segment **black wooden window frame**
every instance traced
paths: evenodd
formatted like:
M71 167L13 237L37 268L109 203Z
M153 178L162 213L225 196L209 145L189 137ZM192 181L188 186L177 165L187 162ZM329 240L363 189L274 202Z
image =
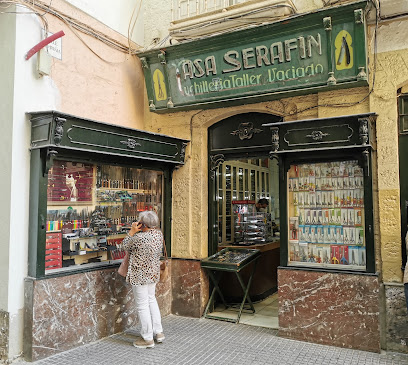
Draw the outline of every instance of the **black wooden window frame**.
M407 253L405 241L405 237L408 231L408 190L404 195L403 186L401 190L402 165L400 160L400 188L401 202L400 200L401 208L401 239L402 261L402 269L406 268L407 258ZM400 93L398 96L398 120L399 142L399 153L401 159L401 138L408 138L408 120L407 123L407 127L404 131L403 122L404 118L408 119L408 94Z
M168 254L171 255L171 207L172 185L172 172L170 166L151 164L145 162L141 163L133 160L121 159L120 163L116 160L111 158L107 159L96 156L90 156L86 154L76 154L74 155L61 153L57 159L67 160L75 162L93 164L103 164L114 165L122 167L130 167L149 170L154 170L163 172L163 195L162 199L163 213L163 232L165 237ZM36 236L36 249L30 243L29 250L29 275L36 278L53 277L57 277L71 275L86 272L106 269L118 267L121 262L96 264L91 266L83 267L78 266L65 271L45 271L45 247L46 245L44 224L39 224L36 232L29 232ZM38 204L40 206L39 213L40 217L35 217L30 214L30 221L37 220L42 221L47 215L47 190L48 172L40 178L40 191L38 195L39 200L43 202ZM32 150L31 169L38 169L40 161L36 160L36 153ZM32 180L37 178L32 173L31 182L31 189L36 189L38 182Z
M51 110L28 113L32 124L31 133L30 192L28 239L28 275L37 279L69 275L81 272L99 270L118 266L118 263L98 265L64 271L45 273L45 261L48 172L53 163L54 159L60 159L85 163L114 165L142 169L162 171L164 176L162 201L164 218L162 222L168 255L171 255L171 208L172 186L172 170L184 165L185 151L189 141L164 135L123 127L118 125L108 124Z

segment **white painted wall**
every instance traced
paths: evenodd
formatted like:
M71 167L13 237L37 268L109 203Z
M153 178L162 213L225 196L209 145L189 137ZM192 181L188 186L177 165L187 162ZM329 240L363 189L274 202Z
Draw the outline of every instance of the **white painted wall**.
M143 8L145 5L143 0L120 0L118 7L118 2L113 2L109 0L65 0L69 3L105 24L112 29L127 37L128 35L129 24L135 20L138 9L141 2L142 4L139 15L136 22L133 33L131 35L131 39L139 45L143 45L144 36L143 31ZM134 17L132 19L132 14L135 9ZM161 1L165 3L169 1Z
M13 104L14 62L15 14L0 14L0 78L2 87L0 87L0 126L1 130L0 137L0 169L1 173L0 186L0 207L0 229L2 236L0 243L0 310L8 312L8 294L9 260L10 224L10 217L9 213L11 197L11 162L12 145L11 141L13 126ZM14 7L10 7L10 11L15 11Z
M1 65L0 73L2 81L0 91L1 107L1 132L0 137L1 151L0 166L2 177L0 181L0 203L2 208L0 212L0 228L3 236L0 242L0 309L8 312L10 320L9 329L9 355L11 359L21 353L22 349L24 294L24 279L27 275L29 186L30 176L30 141L31 125L25 111L58 109L58 93L49 77L38 78L36 70L37 56L33 56L30 60L26 61L24 57L28 50L41 40L41 25L37 17L33 15L17 15L7 12L0 15L0 44L6 52L1 52ZM25 10L19 8L19 13ZM12 8L6 10L12 12Z
M145 21L144 26L144 47L148 47L151 45L154 38L164 39L168 35L168 31L172 17L171 12L171 1L155 0L146 0L144 16Z
M0 144L1 148L0 163L1 178L0 183L0 228L2 235L0 242L0 311L8 312L10 320L9 327L9 359L16 357L22 353L24 317L24 279L27 275L29 218L30 146L31 125L27 111L61 110L61 98L60 93L50 76L39 77L37 70L37 54L27 61L24 56L32 47L41 41L41 30L43 26L38 17L32 14L20 14L25 11L22 6L16 16L14 7L6 7L0 14L0 77L2 81L0 87ZM121 0L121 6L104 0L99 1L71 0L72 3L118 32L127 35L128 26L133 9L139 0ZM143 43L143 29L141 25L143 14L143 7L132 38L139 43Z
M153 0L147 0L144 11L144 19L146 20L144 24L144 47L148 47L151 45L154 38L164 39L168 34L168 30L170 26L171 19L171 1Z
M377 52L380 53L393 51L402 50L407 48L408 20L400 18L402 20L396 20L392 22L380 22L377 32ZM371 46L371 50L375 49Z

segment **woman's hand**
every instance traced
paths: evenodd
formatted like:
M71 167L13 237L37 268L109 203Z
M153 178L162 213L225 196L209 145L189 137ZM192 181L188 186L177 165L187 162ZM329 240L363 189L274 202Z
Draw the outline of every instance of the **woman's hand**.
M128 234L131 236L132 236L137 233L141 231L142 229L142 223L138 222L133 222L131 226L131 228Z

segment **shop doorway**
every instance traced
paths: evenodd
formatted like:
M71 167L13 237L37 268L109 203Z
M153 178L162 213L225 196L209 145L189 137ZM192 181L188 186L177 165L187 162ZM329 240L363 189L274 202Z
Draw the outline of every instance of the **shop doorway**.
M245 113L223 120L209 129L210 160L209 199L210 212L209 229L210 233L209 248L210 256L225 249L240 248L259 250L260 254L249 290L249 295L255 309L255 314L246 304L240 318L240 323L278 329L278 292L277 271L280 261L280 234L279 167L278 160L269 154L271 147L271 134L269 128L262 127L262 124L278 121L279 117L258 113ZM217 295L211 315L227 320L236 318L244 293L238 278L232 273L223 273L219 283L219 287L228 305L227 309ZM247 284L251 277L252 267L249 266L241 271L242 280Z

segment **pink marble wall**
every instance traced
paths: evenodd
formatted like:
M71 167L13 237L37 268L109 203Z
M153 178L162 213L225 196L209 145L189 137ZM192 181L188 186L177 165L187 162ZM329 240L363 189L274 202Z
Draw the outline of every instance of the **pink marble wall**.
M279 296L279 335L299 340L336 346L378 352L380 351L380 321L379 316L380 306L378 277L365 275L328 273L299 270L279 269L278 274Z
M178 315L200 318L208 301L208 291L209 289L208 278L203 269L202 271L200 261L195 260L172 259L172 313Z
M125 279L117 274L117 269L106 269L95 271L40 280L26 279L25 284L25 318L24 341L24 355L28 360L33 361L88 343L135 326L138 323L131 286L125 282ZM169 315L171 306L171 286L169 277L165 283L159 283L157 287L157 297L162 316Z

